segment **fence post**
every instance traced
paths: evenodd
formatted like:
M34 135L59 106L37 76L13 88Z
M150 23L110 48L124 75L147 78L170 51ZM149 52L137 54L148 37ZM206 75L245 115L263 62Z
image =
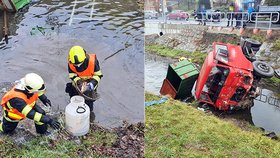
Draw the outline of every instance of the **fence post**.
M255 29L257 29L258 17L258 13L256 13L255 18L256 18L255 23Z
M272 13L271 11L270 15L269 28L267 29L271 29L272 19Z

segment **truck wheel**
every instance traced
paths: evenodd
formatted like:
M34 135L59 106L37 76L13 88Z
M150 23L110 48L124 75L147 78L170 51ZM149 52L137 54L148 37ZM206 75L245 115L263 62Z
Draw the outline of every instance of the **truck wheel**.
M249 38L247 38L246 41L251 44L251 47L259 47L263 44L262 43L256 40Z
M256 52L259 51L260 47L251 47L252 50Z
M273 77L274 73L274 71L272 67L265 62L259 61L255 61L251 64L253 64L254 74L255 75L259 77L265 78L269 78Z
M278 69L274 71L275 76L280 79L280 69Z

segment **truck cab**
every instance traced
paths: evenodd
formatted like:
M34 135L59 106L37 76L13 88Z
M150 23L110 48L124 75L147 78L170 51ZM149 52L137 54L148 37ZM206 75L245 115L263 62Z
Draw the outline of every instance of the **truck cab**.
M253 68L252 64L243 54L240 46L233 45L229 44L218 43L214 43L214 51L209 53L202 67L201 72L198 78L195 90L195 96L200 102L204 102L213 105L221 110L228 110L230 105L232 106L237 105L240 100L247 94L249 90L252 86L253 78L252 71L253 73Z
M198 77L197 82L195 88L195 97L199 102L208 104L212 105L220 110L225 110L242 108L246 108L252 106L251 102L248 105L243 103L244 100L248 99L252 101L254 98L258 96L258 91L257 82L263 77L273 77L273 69L267 64L263 62L257 61L251 61L245 56L243 52L244 48L239 45L227 44L215 42L213 51L209 53L205 60ZM260 66L265 66L262 70ZM263 73L260 76L258 72ZM249 45L244 44L245 47Z

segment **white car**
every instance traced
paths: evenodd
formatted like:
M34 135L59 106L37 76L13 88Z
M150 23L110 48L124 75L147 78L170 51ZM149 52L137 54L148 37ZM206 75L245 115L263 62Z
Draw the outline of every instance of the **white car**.
M144 10L144 18L147 19L158 19L159 13L155 11L151 10L150 11L146 10L145 12Z

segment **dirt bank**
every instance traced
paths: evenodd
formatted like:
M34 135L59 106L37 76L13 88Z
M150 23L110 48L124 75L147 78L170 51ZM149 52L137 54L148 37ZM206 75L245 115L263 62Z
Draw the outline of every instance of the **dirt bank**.
M111 129L107 129L100 126L92 123L90 127L90 132L84 136L80 137L74 137L70 135L64 130L56 131L52 131L52 134L45 136L37 136L33 135L30 131L23 128L18 128L14 133L10 135L0 134L0 142L2 142L0 146L0 157L34 157L38 156L38 154L42 157L105 157L133 158L143 157L144 153L144 123L131 124L124 122L122 126L115 128Z

